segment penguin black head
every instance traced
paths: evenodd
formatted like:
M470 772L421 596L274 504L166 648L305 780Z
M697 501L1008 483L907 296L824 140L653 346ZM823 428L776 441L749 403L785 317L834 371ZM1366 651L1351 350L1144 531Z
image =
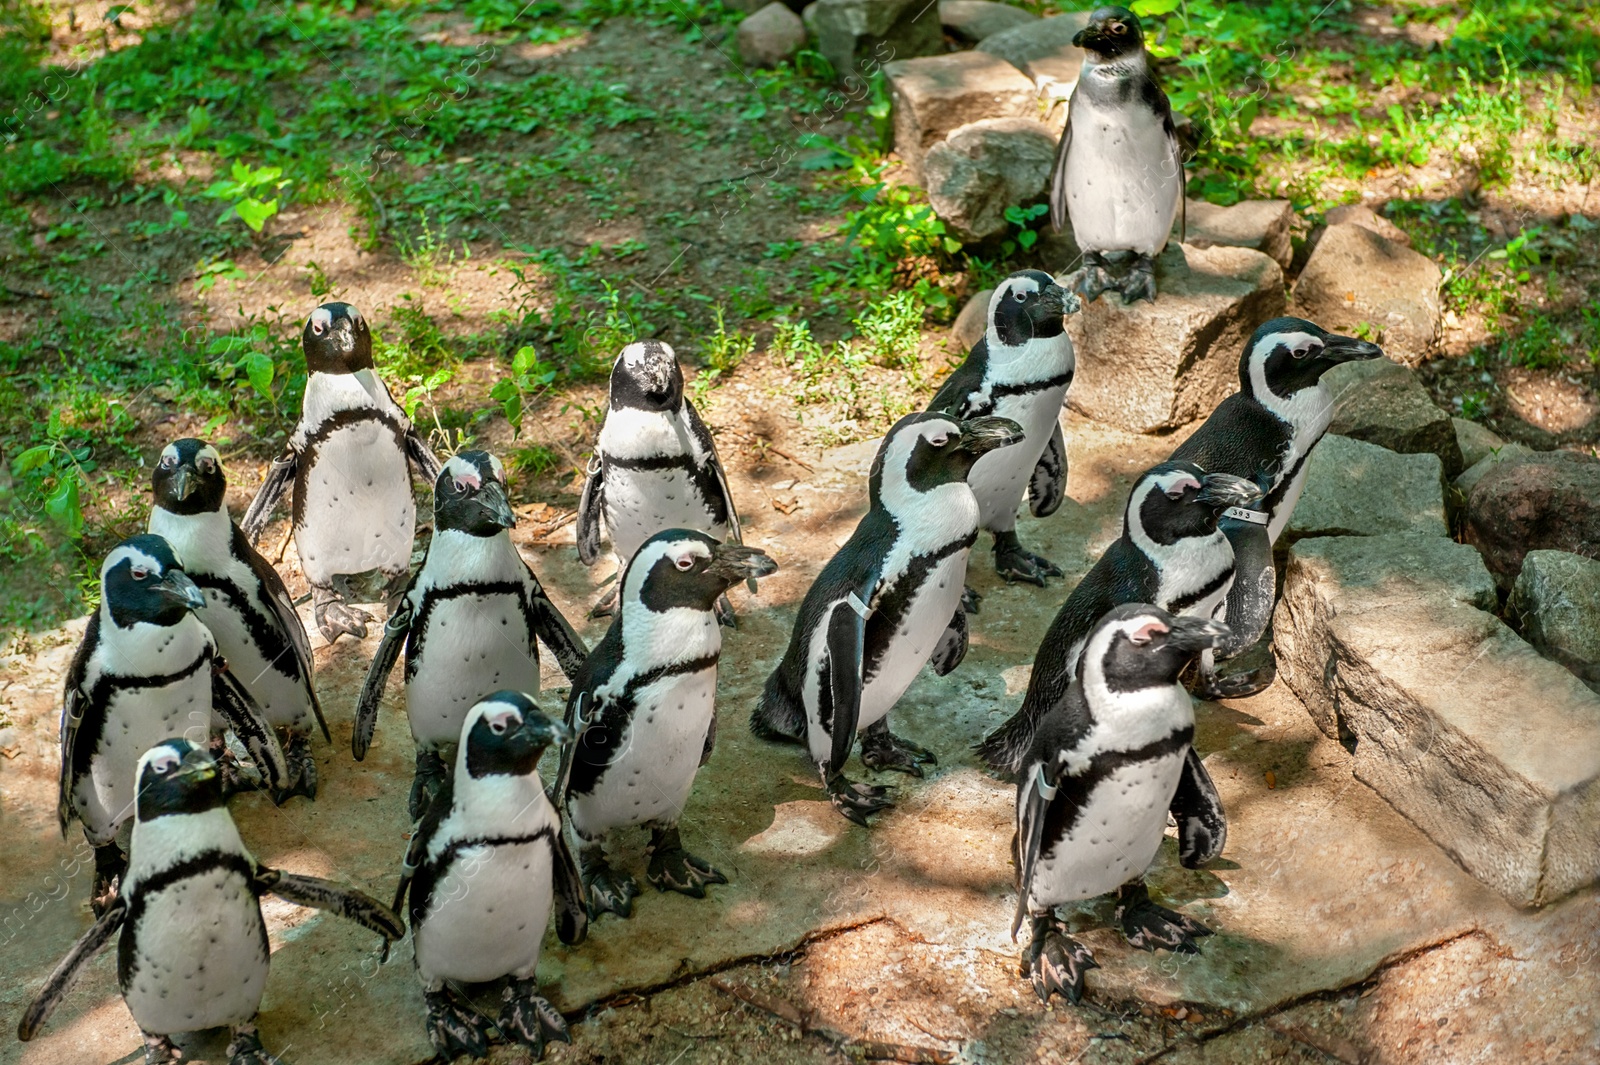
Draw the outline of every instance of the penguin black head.
M1329 333L1313 323L1299 318L1283 317L1267 321L1257 328L1246 345L1240 361L1241 390L1264 403L1272 397L1287 398L1301 389L1316 385L1325 372L1344 362L1374 359L1385 355L1379 346L1356 338Z
M518 691L502 690L483 699L470 710L464 723L461 743L465 750L465 768L474 780L494 775L525 776L534 773L541 755L552 744L566 743L572 736L567 726L546 716L531 697Z
M683 400L684 378L673 347L661 341L647 339L628 344L619 355L614 364L609 387L610 404L612 408L630 408L657 412L678 410Z
M1167 546L1185 538L1209 536L1217 530L1218 516L1229 507L1246 506L1262 498L1262 490L1251 482L1229 474L1205 472L1191 461L1171 460L1150 469L1139 478L1130 494L1125 514L1125 529L1137 545L1143 538Z
M712 611L719 597L738 582L765 576L777 571L777 563L761 550L730 541L722 543L699 531L669 529L651 536L636 552L623 579L624 604L636 601L655 614L678 608Z
M873 507L882 505L886 483L891 489L904 485L916 493L924 493L945 484L964 482L977 460L988 452L1022 441L1024 432L1019 424L1007 418L988 416L961 421L939 412L918 412L903 417L889 431L875 457L869 473L869 496Z
M437 530L453 530L479 537L494 536L514 526L516 520L507 497L504 467L497 458L485 451L466 451L453 456L442 468L435 485L435 525Z
M367 322L357 309L346 303L335 302L322 305L312 312L303 331L302 344L308 371L312 373L347 374L374 367L371 334Z
M997 347L1006 348L1022 346L1032 339L1060 336L1064 331L1063 315L1078 308L1078 298L1056 284L1052 276L1040 270L1025 270L1011 275L997 287L989 301L987 338L991 356Z
M1139 18L1131 11L1119 6L1103 6L1090 12L1088 24L1074 36L1072 43L1102 60L1113 60L1135 54L1142 54L1144 46Z
M1147 603L1122 604L1105 614L1090 633L1079 661L1079 678L1087 690L1098 686L1110 692L1127 692L1175 684L1180 673L1197 654L1212 647L1230 631L1222 623L1205 618L1173 614Z
M162 452L152 474L153 501L156 506L173 514L186 515L217 512L224 508L226 480L219 454L214 447L197 438L182 438L168 445Z
M143 622L164 627L175 625L191 612L206 605L202 592L183 571L168 542L158 535L144 534L124 540L111 550L102 566L101 577L103 602L117 627L126 628Z
M155 745L140 758L136 778L138 782L136 811L137 821L146 822L171 814L194 814L225 806L222 782L216 764L207 751L181 738L174 738Z

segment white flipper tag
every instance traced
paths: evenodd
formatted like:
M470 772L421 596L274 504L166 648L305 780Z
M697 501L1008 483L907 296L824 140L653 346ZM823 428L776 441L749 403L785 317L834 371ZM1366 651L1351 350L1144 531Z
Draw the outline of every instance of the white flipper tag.
M848 595L846 601L849 606L864 620L868 619L873 611L864 603L861 600L853 590Z
M1254 510L1241 507L1229 507L1223 513L1223 517L1265 526L1269 524L1270 514L1265 511Z
M1041 763L1037 770L1037 785L1039 793L1046 802L1053 801L1059 791L1058 787L1050 784L1046 778L1044 767Z

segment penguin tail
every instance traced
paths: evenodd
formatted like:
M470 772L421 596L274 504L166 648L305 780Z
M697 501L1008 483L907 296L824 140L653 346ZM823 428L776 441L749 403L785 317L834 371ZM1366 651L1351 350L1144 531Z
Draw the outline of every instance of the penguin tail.
M797 692L792 692L784 682L781 666L769 676L757 706L751 713L750 730L757 738L769 741L792 744L802 744L806 731L805 711Z
M991 769L1000 774L1014 776L1020 773L1023 760L1032 744L1039 723L1029 715L1024 707L1003 724L974 745L974 749Z

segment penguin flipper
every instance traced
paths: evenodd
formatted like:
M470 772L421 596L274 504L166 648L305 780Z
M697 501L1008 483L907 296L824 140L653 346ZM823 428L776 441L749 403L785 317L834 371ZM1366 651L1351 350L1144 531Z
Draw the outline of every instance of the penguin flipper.
M280 792L290 784L288 765L275 733L262 715L260 707L228 669L226 660L215 654L212 663L212 689L214 706L242 743L274 791Z
M331 742L331 736L313 683L314 663L307 634L281 576L250 543L236 523L233 527L232 553L245 560L261 587L262 598L288 639L306 689L317 722L326 740Z
M46 980L44 985L23 1014L17 1029L18 1040L28 1042L40 1029L62 999L71 989L84 969L109 942L123 924L128 912L126 902L119 896L112 901L105 912L78 940Z
M831 738L830 759L826 775L831 776L841 773L854 744L859 723L860 705L864 685L862 676L866 619L850 600L842 600L834 604L828 620L827 647L831 684L826 694L831 705L831 715L824 713L824 718L828 720Z
M442 468L441 464L430 448L413 426L408 428L405 438L405 449L408 457L416 468L419 476L429 487L435 484Z
M299 454L290 447L272 463L262 485L239 525L248 541L253 544L259 537L281 497L296 474Z
M966 610L959 605L947 628L941 636L929 660L936 675L945 676L955 669L963 660L968 649L969 637Z
M1059 759L1053 759L1054 765L1046 761L1037 761L1033 775L1024 779L1019 786L1018 825L1013 845L1018 881L1018 901L1011 931L1013 941L1027 915L1027 903L1035 866L1039 855L1048 808L1056 793L1060 775Z
M1030 477L1028 488L1030 511L1035 517L1047 517L1058 509L1065 497L1065 487L1067 479L1067 458L1063 433L1058 418L1053 432Z
M1192 745L1187 751L1178 786L1169 808L1178 825L1180 863L1186 868L1199 868L1219 856L1224 848L1227 832L1226 817L1217 789Z
M987 336L982 336L977 341L965 359L940 386L927 409L952 415L962 419L993 414L994 401L974 403L973 398L982 392L988 363Z
M706 734L700 759L698 764L702 767L708 762L714 750L717 731L717 716L713 707L709 725Z
M74 812L73 793L76 742L87 706L88 696L83 687L86 678L91 646L98 642L99 611L90 615L83 640L74 654L65 684L60 732L61 740L61 765L58 796L58 819L64 839Z
M1072 119L1073 113L1072 102L1069 97L1068 108L1068 117L1058 146L1051 178L1049 198L1051 226L1054 231L1059 232L1064 228L1067 218L1066 163L1072 139ZM1072 95L1076 95L1076 87Z
M685 397L683 411L688 430L708 457L707 465L714 478L715 488L726 511L730 540L742 544L742 530L727 478L715 446L714 440L691 402Z
M331 912L353 921L391 941L398 940L406 934L404 924L390 908L362 892L323 878L294 874L266 867L258 867L251 885L257 895L270 892L298 905Z
M558 823L552 838L552 882L557 935L562 943L571 946L582 943L587 935L588 913L587 894L562 826Z
M586 566L592 565L598 557L601 537L600 525L604 494L604 464L597 453L591 462L580 498L576 521L576 542L580 561Z
M581 637L549 598L531 567L527 567L533 582L533 589L529 602L532 618L532 633L550 649L567 678L573 681L589 654Z
M399 610L385 622L384 634L370 667L357 703L355 724L352 736L352 754L356 761L363 761L376 727L379 704L389 676L405 643L413 617L413 605L410 596L402 597Z

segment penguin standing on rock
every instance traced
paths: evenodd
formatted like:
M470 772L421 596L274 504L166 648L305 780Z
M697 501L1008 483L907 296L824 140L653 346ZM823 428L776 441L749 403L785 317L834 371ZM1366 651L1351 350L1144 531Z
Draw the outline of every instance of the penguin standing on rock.
M380 903L362 893L319 878L296 875L260 865L246 849L224 804L224 791L216 763L203 750L180 738L153 745L139 760L134 777L138 785L130 861L120 892L54 971L20 1020L18 1038L30 1040L96 955L120 930L117 973L124 1001L144 1036L146 1065L163 1065L187 1059L170 1038L175 1034L227 1026L232 1035L226 1052L231 1065L269 1065L278 1060L264 1050L255 1022L268 976L270 949L258 897L270 892L298 905L332 911L395 941L405 933L400 920Z
M635 551L654 534L671 527L698 530L717 540L743 540L730 489L711 435L684 393L684 378L672 346L652 339L628 344L615 361L609 384L609 406L579 503L576 532L580 561L590 566L598 559L602 521L615 553L619 579ZM618 593L614 585L590 616L609 615ZM719 619L732 625L731 609L725 597L719 603Z
M1015 532L1017 510L1026 492L1033 515L1041 517L1054 513L1066 495L1067 456L1059 419L1076 366L1073 345L1063 326L1063 314L1079 309L1079 299L1058 286L1049 274L1030 269L1010 276L995 290L989 301L986 331L960 367L941 386L928 408L962 418L996 415L1012 419L1023 427L1023 442L979 458L967 479L980 505L981 525L993 535L996 572L1002 579L1045 585L1047 577L1062 575L1051 561L1025 551Z
M182 569L168 542L148 533L123 541L112 550L101 567L101 606L90 616L85 635L68 670L61 723L61 768L57 815L64 836L71 820L77 818L95 851L96 873L90 900L98 914L109 904L125 860L116 839L120 827L133 815L138 760L152 745L183 735L203 743L216 734L215 746L221 748L220 728L213 729L214 711L234 730L275 792L281 793L289 779L284 757L271 728L218 652L212 635L195 614L207 606L207 598ZM237 772L230 773L230 786L238 787Z
M986 762L999 772L1017 773L1043 716L1063 698L1077 671L1083 645L1099 619L1119 604L1148 601L1172 613L1207 618L1220 615L1236 573L1233 547L1218 526L1219 516L1228 509L1249 506L1261 497L1254 483L1225 473L1207 473L1191 462L1169 461L1147 471L1136 481L1126 504L1122 535L1113 542L1063 603L1040 645L1023 703L1015 715L977 745Z
M504 468L498 459L483 451L466 451L452 457L439 474L435 489L434 533L423 563L388 622L358 701L351 749L355 758L363 761L375 730L379 704L389 674L404 647L407 711L416 748L416 772L410 798L411 817L419 817L447 772L447 757L459 738L468 710L489 693L505 689L537 693L541 681L537 640L543 640L568 678L575 676L587 654L581 639L547 595L509 536L516 520L507 497Z
M293 532L301 567L312 591L316 624L330 644L343 633L364 639L370 615L346 604L367 574L377 571L392 598L405 585L414 537L415 505L408 460L429 483L437 477L440 464L375 372L370 328L359 312L347 303L328 303L314 310L302 333L308 373L301 418L283 454L273 465L241 524L248 540L255 543L284 491L293 483Z
M307 636L282 579L233 523L225 504L226 480L218 452L200 439L183 438L165 447L152 474L153 501L148 530L166 540L182 563L184 573L201 589L206 601L195 613L215 639L220 654L278 734L289 766L291 783L285 793L273 797L280 803L296 793L315 798L317 778L309 743L314 723L330 739L313 686L313 662Z
M678 824L699 768L710 758L716 735L714 700L722 639L714 608L729 586L775 573L777 566L764 552L732 542L719 543L698 530L672 529L655 534L634 552L621 580L617 617L574 679L567 707L567 725L580 733L577 741L565 751L556 790L582 843L579 858L593 916L608 911L628 918L638 891L635 879L608 866L603 843L615 829L643 824L652 829L648 878L655 887L703 899L707 885L727 883L723 874L682 847Z
M1240 391L1224 400L1204 424L1173 452L1173 459L1193 462L1210 472L1227 473L1258 483L1264 495L1258 508L1238 507L1223 513L1219 525L1234 547L1239 573L1230 590L1225 616L1232 634L1217 648L1216 657L1237 661L1203 673L1196 693L1206 698L1235 698L1253 694L1269 686L1276 674L1269 641L1263 641L1274 607L1277 584L1271 548L1288 523L1305 483L1307 457L1329 427L1335 400L1321 379L1324 373L1342 363L1384 357L1381 347L1356 338L1332 334L1304 319L1284 317L1263 322L1250 337L1240 358Z
M936 761L931 751L888 732L887 715L926 662L941 676L958 666L967 649L966 613L962 604L967 559L979 527L980 506L966 478L982 456L1021 441L1023 428L1010 419L992 416L960 420L946 414L926 412L905 416L887 433L869 472L869 509L845 545L825 566L802 601L787 651L768 679L751 721L752 731L761 738L806 744L835 807L849 820L865 826L867 816L890 806L885 788L852 783L842 773L859 729L865 766L922 775L921 765Z
M1072 41L1086 52L1081 74L1069 100L1067 124L1058 147L1050 195L1052 225L1059 232L1068 214L1085 262L1072 284L1087 302L1109 289L1119 289L1126 303L1155 299L1154 257L1165 248L1176 216L1184 205L1184 169L1170 102L1152 75L1137 16L1125 8L1106 5L1091 12L1088 24ZM1109 276L1105 254L1129 252L1138 256L1120 286Z
M1205 618L1175 615L1138 602L1116 607L1089 633L1070 688L1043 720L1027 754L1019 785L1013 854L1019 893L1013 938L1027 916L1033 931L1020 968L1044 1003L1055 992L1075 1003L1081 998L1086 970L1097 966L1087 947L1071 938L1053 910L1060 905L1117 891L1116 919L1130 944L1140 949L1197 953L1196 939L1212 933L1197 921L1152 903L1142 877L1162 843L1169 811L1178 824L1180 863L1195 869L1222 853L1227 823L1216 788L1193 749L1194 705L1177 676L1192 659L1227 633L1224 625Z
M465 1053L480 1058L488 1052L487 1023L474 1008L455 999L446 982L481 983L507 978L497 1027L503 1036L529 1046L539 1061L548 1040L570 1042L563 1015L538 993L536 970L552 908L560 941L573 946L586 937L587 919L582 885L562 832L560 814L547 798L536 764L548 745L570 741L570 730L546 717L526 694L499 690L471 708L460 732L455 770L413 834L393 908L399 910L410 892L409 910L416 970L424 985L429 1037L442 1059Z

